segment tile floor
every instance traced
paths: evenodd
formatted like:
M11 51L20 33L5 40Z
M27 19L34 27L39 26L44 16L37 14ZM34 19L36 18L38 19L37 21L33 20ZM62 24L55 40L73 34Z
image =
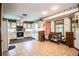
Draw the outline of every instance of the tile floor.
M77 56L79 51L77 51L77 50L73 48L69 48L68 46L61 44L58 45L58 44L51 42L48 41L42 42L36 40L33 40L25 42L15 44L11 44L16 46L16 48L9 51L5 53L4 52L4 56Z

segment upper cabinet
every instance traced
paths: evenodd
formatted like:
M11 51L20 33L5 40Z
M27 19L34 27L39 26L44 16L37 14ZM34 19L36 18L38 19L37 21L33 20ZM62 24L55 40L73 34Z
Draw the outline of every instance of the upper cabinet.
M11 29L15 29L16 27L16 22L8 22L8 28Z
M16 24L16 26L23 26L23 22L19 21L17 21Z
M28 28L28 24L26 23L24 23L23 26L26 30Z
M16 22L12 22L11 24L11 28L15 29L16 27Z
M25 29L34 29L34 23L24 23L23 26Z

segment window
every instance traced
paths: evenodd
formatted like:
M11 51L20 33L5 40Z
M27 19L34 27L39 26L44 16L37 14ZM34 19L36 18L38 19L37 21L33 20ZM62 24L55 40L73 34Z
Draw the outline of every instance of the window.
M61 35L64 35L64 20L57 20L59 21L55 21L55 32L59 32L63 34Z
M77 27L78 29L78 18L75 17L78 17L74 14L72 17L71 26L72 32L74 32L75 34Z

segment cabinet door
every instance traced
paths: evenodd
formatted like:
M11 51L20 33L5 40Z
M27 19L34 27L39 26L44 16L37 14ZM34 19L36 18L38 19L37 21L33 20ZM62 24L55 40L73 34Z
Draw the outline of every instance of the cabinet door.
M39 31L38 34L38 39L39 41L43 41L44 40L43 37L44 32L43 34L44 31Z
M38 32L38 40L41 41L42 41L42 32L40 32L42 31Z
M9 21L8 23L8 27L10 30L11 26L11 23Z
M74 39L73 32L66 32L66 37L67 41L66 39L66 43L69 47L73 47L74 45Z
M26 23L25 24L24 22L23 27L26 28Z
M12 26L11 24L12 28L16 28L16 23L14 22L12 22Z
M40 34L41 35L39 31L38 33L38 39L40 42L40 36L41 38Z

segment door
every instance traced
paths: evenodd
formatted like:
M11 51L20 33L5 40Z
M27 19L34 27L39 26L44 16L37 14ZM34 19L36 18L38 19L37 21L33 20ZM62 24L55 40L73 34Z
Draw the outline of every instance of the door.
M2 45L1 34L1 14L2 4L0 2L0 56L2 56Z

